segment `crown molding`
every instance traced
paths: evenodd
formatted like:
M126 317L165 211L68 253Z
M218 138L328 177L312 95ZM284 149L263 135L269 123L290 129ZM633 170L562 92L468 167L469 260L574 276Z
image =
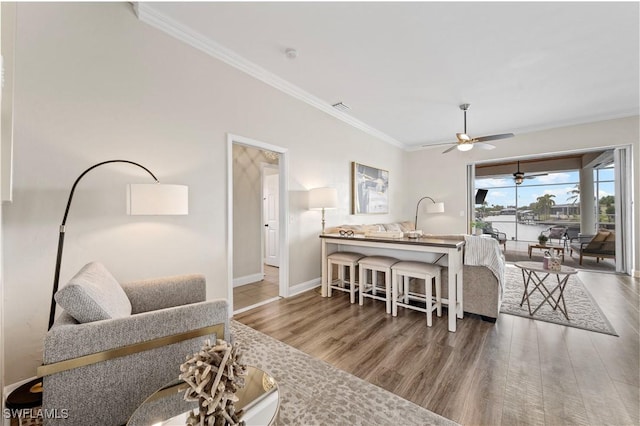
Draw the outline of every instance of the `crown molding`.
M338 110L328 103L283 79L196 31L173 19L163 14L144 2L132 2L134 12L140 21L152 26L185 43L275 88L324 112L372 136L401 149L407 149L407 146L394 138L372 127L361 121Z

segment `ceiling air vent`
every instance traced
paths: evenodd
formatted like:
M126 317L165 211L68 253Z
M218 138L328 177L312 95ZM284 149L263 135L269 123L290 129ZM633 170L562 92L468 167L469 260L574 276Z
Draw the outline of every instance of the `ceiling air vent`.
M341 111L346 112L350 110L351 108L345 104L341 102L338 102L338 103L331 105L335 108Z

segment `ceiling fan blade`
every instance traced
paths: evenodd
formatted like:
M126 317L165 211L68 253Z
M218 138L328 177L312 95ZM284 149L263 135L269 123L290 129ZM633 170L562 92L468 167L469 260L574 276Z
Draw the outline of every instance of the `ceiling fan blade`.
M535 174L527 175L523 178L528 179L529 179L541 176L546 176L549 174L547 173L538 173L540 174Z
M482 142L475 142L474 145L480 149L489 150L495 149L495 147L494 145Z
M456 145L458 143L456 142L441 142L443 143L428 144L424 144L420 146L423 147L432 147L443 146L447 145L447 146L452 144Z
M496 140L504 139L514 137L514 133L507 133L505 134L499 134L480 137L474 138L473 141L476 142L482 142Z
M457 144L452 145L451 147L441 153L443 154L447 153L453 150L457 147Z

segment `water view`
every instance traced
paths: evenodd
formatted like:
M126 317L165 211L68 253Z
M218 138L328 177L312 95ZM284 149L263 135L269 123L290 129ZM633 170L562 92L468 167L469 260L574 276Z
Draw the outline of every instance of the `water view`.
M541 232L547 230L551 227L556 225L574 228L579 228L579 222L559 221L552 221L521 223L516 223L516 215L496 215L492 216L487 216L481 220L491 223L493 228L506 234L508 240L529 241L536 241ZM516 225L517 227L517 235L516 232Z

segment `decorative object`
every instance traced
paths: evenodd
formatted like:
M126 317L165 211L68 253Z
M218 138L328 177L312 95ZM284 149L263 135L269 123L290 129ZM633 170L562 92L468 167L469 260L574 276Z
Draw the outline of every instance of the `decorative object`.
M426 211L428 213L444 213L444 202L436 202L432 197L426 196L421 198L418 202L416 206L416 210L414 222L414 229L417 229L417 224L419 209L420 204L423 200L428 199L433 203L431 204L427 204Z
M309 210L322 210L322 232L324 235L325 229L325 209L335 209L338 207L337 190L334 188L322 187L324 188L314 188L309 191Z
M472 234L478 235L482 235L483 233L484 228L486 225L486 223L482 221L473 221L471 222Z
M283 425L417 425L454 426L456 423L355 376L340 370L325 362L304 353L299 350L240 323L232 320L230 324L232 334L242 349L245 362L250 365L259 365L264 371L269 371L277 382L281 398L281 404L277 423ZM339 404L336 400L336 392L339 392Z
M214 347L207 338L201 350L189 358L180 367L181 375L178 377L191 387L185 391L184 397L185 401L198 401L199 411L196 415L193 411L187 420L187 426L208 425L232 425L245 424L238 419L240 413L236 413L235 403L239 400L235 393L245 385L245 377L247 373L247 366L241 361L242 355L237 344L232 345L221 339L217 339Z
M540 245L545 245L548 240L548 237L546 235L542 234L541 233L538 237L538 242L539 240Z
M80 174L72 186L68 199L62 222L60 226L55 272L51 300L48 329L50 329L54 321L55 316L56 302L54 298L59 286L60 271L64 242L66 222L73 197L76 187L82 178L90 171L102 165L114 163L124 163L136 166L147 172L155 181L156 185L160 185L159 181L153 173L145 167L137 163L126 160L110 160L98 163L90 167ZM147 208L144 204L132 199L134 193L146 195L145 200L147 203L153 200L149 196L151 192L158 193L162 192L162 186L153 191L135 189L131 191L128 200L128 206L135 206L136 211L144 211L147 213L132 213L135 214L148 214L154 207L159 209L158 214L176 214L174 213L165 213L167 205L173 204L173 201L177 201L177 204L187 204L187 199L186 190L175 190L176 185L171 185L170 192L174 195L180 195L178 200L172 200L171 197L164 197L161 203L154 204L153 207ZM186 211L188 207L174 206L176 211Z
M561 264L560 257L554 254L549 251L545 251L543 261L543 268L552 271L561 271Z
M384 170L354 162L352 162L352 214L385 214L389 213L389 172Z
M574 275L570 276L564 292L564 297L571 320L567 321L562 313L546 304L531 318L526 305L520 306L523 294L523 278L520 270L513 266L508 265L505 269L505 282L503 300L500 310L501 313L509 314L586 330L617 336L617 333L588 291L578 277ZM530 296L530 302L534 307L541 303L543 296L537 292Z

